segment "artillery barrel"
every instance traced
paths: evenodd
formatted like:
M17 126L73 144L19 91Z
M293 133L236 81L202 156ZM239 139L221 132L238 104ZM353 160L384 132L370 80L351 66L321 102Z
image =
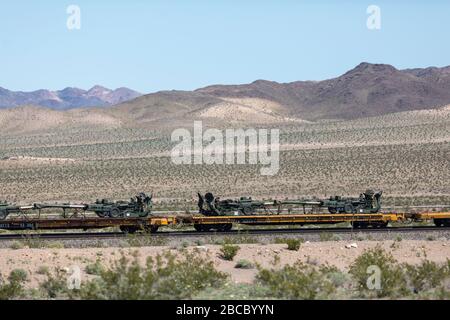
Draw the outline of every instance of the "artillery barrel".
M61 209L79 209L86 210L88 207L88 205L82 204L34 204L33 208L36 209L56 208Z

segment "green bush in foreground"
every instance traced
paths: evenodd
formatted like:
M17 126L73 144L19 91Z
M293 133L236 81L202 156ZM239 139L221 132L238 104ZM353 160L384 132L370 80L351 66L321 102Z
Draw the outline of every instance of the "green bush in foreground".
M8 277L7 281L4 280L0 273L0 300L6 300L18 298L24 294L24 290L23 285L27 280L28 277L26 271L21 269L16 269L12 271Z
M402 268L393 257L391 254L386 252L380 246L364 251L351 265L349 272L354 277L358 284L358 290L364 295L370 295L374 294L378 297L395 297L402 296L408 293L406 285L407 285L407 280ZM380 288L374 290L368 286L368 281L371 275L376 272L380 275Z
M99 261L86 267L86 271L93 276L83 278L80 289L69 290L67 281L71 275L62 268L56 268L52 273L43 268L38 273L47 275L46 279L40 283L38 290L25 288L28 277L27 271L20 269L13 270L6 279L0 278L0 299L38 298L63 299L133 299L178 299L207 298L245 299L249 298L310 299L391 298L442 299L450 299L450 259L444 264L439 264L425 260L416 265L398 263L392 256L380 247L365 250L350 266L349 272L343 272L334 267L298 262L280 267L279 265L268 268L257 266L258 270L255 282L246 284L235 284L226 281L227 277L224 273L217 271L212 261L203 258L197 252L191 253L184 251L177 255L169 254L142 262L135 253L130 260L124 254L110 267L103 266ZM374 266L379 270L379 288L372 288L368 285L373 283L369 280L375 275L372 271ZM248 268L253 267L248 260L239 260L236 264L235 268ZM233 246L233 258L239 247Z
M236 255L240 248L239 246L228 244L224 244L221 249L221 258L225 260L232 261Z
M219 287L224 283L227 276L215 269L212 262L204 260L193 254L188 254L178 259L174 255L158 256L154 259L148 258L145 267L140 266L137 256L131 262L124 256L110 269L101 271L99 277L82 285L80 290L71 295L76 298L89 299L126 300L149 299L188 299L198 292L209 287Z
M101 274L104 270L104 268L100 261L100 260L97 259L95 263L90 264L85 267L85 271L87 274L94 275L101 275Z
M422 263L416 266L404 264L405 270L408 275L410 285L415 293L420 293L438 287L444 280L450 276L450 267L449 269L450 260L447 260L447 264L441 266L436 263L427 260L423 260Z
M235 268L244 269L253 269L254 267L253 263L250 262L250 261L243 259L241 260L240 260L236 263Z
M335 268L326 266L318 267L304 264L300 262L297 262L292 265L285 265L281 270L267 269L260 269L256 280L261 284L269 287L271 292L276 298L289 299L314 299L327 298L336 291L336 287L329 275L339 271Z
M297 239L287 239L286 241L288 250L297 251L300 249L301 241Z

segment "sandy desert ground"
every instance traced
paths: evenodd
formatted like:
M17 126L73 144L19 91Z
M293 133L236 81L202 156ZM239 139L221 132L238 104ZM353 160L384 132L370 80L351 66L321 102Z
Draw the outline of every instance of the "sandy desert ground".
M158 122L152 126L141 127L137 121L132 127L124 120L111 120L111 114L106 118L98 111L91 117L88 111L78 110L73 117L53 111L50 118L43 118L42 109L35 116L13 125L16 115L10 111L0 119L6 126L0 129L0 197L8 201L26 204L38 201L90 201L98 198L127 199L140 191L153 192L155 201L163 206L174 204L182 208L186 202L194 205L196 192L211 191L223 197L236 197L246 195L261 198L289 198L338 195L356 195L368 188L383 189L385 205L407 205L448 204L450 197L450 165L450 108L401 112L376 117L322 122L276 122L278 107L266 103L243 101L232 100L228 103L237 108L215 106L203 111L217 118L204 121L205 125L223 128L232 125L227 117L251 109L270 116L260 123L252 124L257 128L280 128L280 169L275 176L263 176L258 173L262 165L176 165L171 161L170 151L175 144L169 140L172 129L179 127L192 129L194 117L182 121ZM254 118L251 113L241 118L247 122L234 124L244 128L253 127L248 122ZM56 125L37 125L42 120Z
M237 261L244 259L267 268L273 267L273 261L277 255L280 259L276 267L281 267L286 264L291 264L299 260L303 262L316 265L327 264L335 266L346 272L349 266L365 249L372 248L379 244L396 259L401 263L417 264L425 259L439 263L444 263L450 256L450 242L447 238L433 241L419 240L377 242L373 241L360 241L354 242L342 241L306 242L302 244L299 251L289 251L285 244L239 244L240 249L233 261L224 261L219 255L221 246L214 245L191 246L185 249L191 251L196 250L201 255L213 261L216 268L230 275L231 281L235 283L251 283L257 273L257 269L239 269L235 267ZM87 265L91 264L98 260L103 264L108 265L120 258L121 253L131 256L133 252L138 252L140 261L144 262L146 258L169 252L176 254L180 253L180 249L166 246L157 246L155 247L118 248L112 247L108 248L34 249L25 248L16 250L10 249L0 249L0 268L3 274L8 274L11 270L19 268L25 270L29 275L29 286L34 287L45 278L37 271L43 267L47 267L51 271L56 268L65 271L72 270L73 266L79 267L82 271L82 277L88 278L92 277L84 271Z

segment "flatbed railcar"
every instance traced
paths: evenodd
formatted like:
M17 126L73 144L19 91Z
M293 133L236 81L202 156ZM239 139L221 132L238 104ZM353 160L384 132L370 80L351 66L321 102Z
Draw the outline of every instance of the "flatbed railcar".
M138 231L145 231L153 233L157 231L160 226L166 226L176 224L177 222L175 217L158 217L136 218L110 218L88 217L82 217L80 218L70 218L66 219L58 218L47 218L11 219L0 221L0 229L11 230L57 230L80 229L84 230L93 229L97 229L113 227L118 227L121 231L131 233Z
M386 227L389 222L418 221L433 221L438 226L447 226L450 221L450 212L425 212L423 213L388 213L366 214L292 214L239 216L204 216L200 215L160 216L121 218L82 217L68 218L32 218L22 217L0 221L0 229L13 230L59 230L80 229L84 230L117 227L124 232L133 233L137 231L141 231L154 233L162 226L174 226L181 223L193 226L198 232L211 230L224 231L229 231L234 224L252 225L256 226L283 225L332 224L350 222L354 228L369 228Z
M378 214L291 214L269 215L235 216L193 216L192 221L194 228L198 231L207 231L214 229L221 231L227 231L231 229L233 223L248 225L295 225L318 224L333 224L345 222L351 223L354 228L375 227L386 227L389 222L394 222L406 220L405 214L391 213L380 213Z

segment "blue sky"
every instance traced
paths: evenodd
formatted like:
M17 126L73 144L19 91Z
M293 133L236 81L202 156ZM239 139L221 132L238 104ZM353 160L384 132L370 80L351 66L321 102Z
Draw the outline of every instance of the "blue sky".
M112 88L126 86L145 93L172 89L189 90L216 83L227 84L247 83L259 79L287 82L298 80L320 80L338 76L363 61L391 64L398 68L450 65L450 25L449 21L450 1L370 1L228 0L172 0L84 1L80 0L64 1L30 1L15 0L0 4L0 86L13 90L29 91L42 88L57 89L72 86L88 89L96 83ZM66 28L67 8L72 3L81 8L81 30L70 30ZM366 9L373 3L381 8L381 30L369 30L366 25L367 16Z

